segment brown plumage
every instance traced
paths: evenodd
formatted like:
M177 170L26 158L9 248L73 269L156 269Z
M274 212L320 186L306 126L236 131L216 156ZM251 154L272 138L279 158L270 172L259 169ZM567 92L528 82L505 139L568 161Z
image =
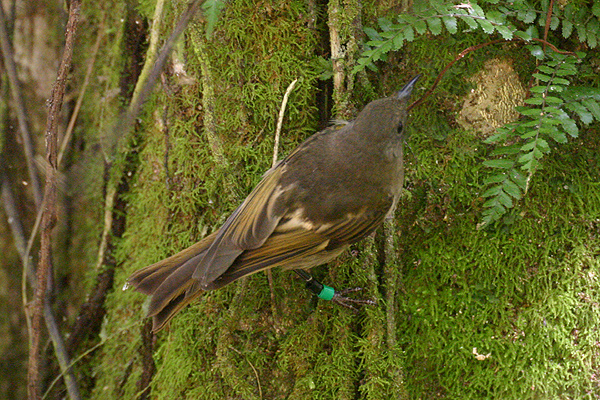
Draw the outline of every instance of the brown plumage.
M397 95L368 103L353 122L326 129L312 136L287 157L266 173L262 180L219 230L179 253L135 272L127 281L142 293L152 296L147 315L153 317L153 331L159 330L183 307L199 296L204 291L218 289L240 278L265 269L280 266L287 269L308 268L325 263L336 257L350 245L370 234L395 207L402 187L403 177L402 147L407 101L417 77L413 78Z

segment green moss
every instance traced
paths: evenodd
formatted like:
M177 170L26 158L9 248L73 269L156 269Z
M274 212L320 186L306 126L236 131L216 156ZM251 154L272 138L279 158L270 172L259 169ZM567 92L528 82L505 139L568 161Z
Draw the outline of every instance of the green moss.
M435 200L413 198L426 210L431 203L448 205L421 216L417 227L402 233L404 270L407 292L400 305L407 317L397 327L403 333L400 340L407 357L405 364L411 397L424 398L440 395L452 398L588 398L599 387L594 379L599 353L595 344L598 340L598 293L596 279L600 267L597 256L599 249L596 234L600 203L598 192L598 176L590 176L588 164L598 145L597 140L584 147L572 145L566 156L556 155L541 174L546 182L535 182L533 189L511 227L495 232L478 232L474 229L477 206L473 209L463 182L477 182L477 159L455 141L444 158L420 158L428 169L417 176L444 177L435 183L425 181L420 184L430 187L422 191ZM480 355L491 354L489 358L479 361L472 352L475 347ZM578 356L582 351L589 355L585 360ZM458 211L469 211L458 219ZM459 190L452 182L462 182ZM478 193L473 192L470 199L475 200Z

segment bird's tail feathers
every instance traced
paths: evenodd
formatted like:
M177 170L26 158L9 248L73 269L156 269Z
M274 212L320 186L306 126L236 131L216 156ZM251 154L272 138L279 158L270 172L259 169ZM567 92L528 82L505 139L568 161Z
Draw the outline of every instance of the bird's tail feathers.
M203 292L197 280L193 279L193 274L203 255L214 239L214 235L211 235L200 242L166 259L137 271L128 279L128 283L142 293L151 296L147 316L153 318L153 331L155 332L163 328L176 313L196 298Z

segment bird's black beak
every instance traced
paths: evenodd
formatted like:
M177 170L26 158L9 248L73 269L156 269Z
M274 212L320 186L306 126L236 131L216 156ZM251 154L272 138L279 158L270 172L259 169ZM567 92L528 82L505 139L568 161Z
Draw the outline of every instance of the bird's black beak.
M421 76L423 74L419 74L414 77L400 90L396 96L399 100L406 99L409 97L413 89L414 85L418 80Z

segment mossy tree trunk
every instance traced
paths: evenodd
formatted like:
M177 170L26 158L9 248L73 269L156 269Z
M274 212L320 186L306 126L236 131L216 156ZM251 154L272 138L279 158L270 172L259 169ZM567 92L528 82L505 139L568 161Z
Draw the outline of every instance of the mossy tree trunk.
M70 152L56 278L63 282L56 303L66 306L64 332L73 332L80 306L90 293L88 313L98 317L70 349L72 358L85 354L75 365L85 398L295 399L524 398L597 398L600 388L599 346L600 262L600 137L597 124L547 160L543 181L536 182L511 223L498 230L476 231L481 209L481 163L487 153L480 136L462 131L456 122L459 104L470 88L466 78L485 68L486 61L500 58L514 65L516 79L526 82L532 67L513 46L474 54L470 63L461 64L426 104L413 110L409 124L411 149L406 154L406 192L392 222L332 263L312 270L321 281L336 287L364 287L363 295L379 302L356 313L315 299L290 272L274 270L271 284L262 272L210 293L180 313L163 332L153 336L144 317L142 294L121 289L131 272L181 250L220 226L271 166L276 120L286 87L298 79L287 106L280 148L283 156L331 118L352 118L368 101L391 94L417 73L425 74L414 94L421 95L445 64L474 39L461 37L419 38L401 53L392 53L378 71L351 73L361 48L363 26L374 26L378 17L402 11L396 3L348 1L264 1L236 0L227 2L212 33L207 37L203 18L195 18L179 41L161 78L130 133L111 130L131 95L145 58L154 2L107 2L83 5L84 22L73 77L73 88L80 91L97 37L101 40ZM184 0L166 3L158 41L165 41L185 7ZM331 70L324 69L322 61L332 59Z

